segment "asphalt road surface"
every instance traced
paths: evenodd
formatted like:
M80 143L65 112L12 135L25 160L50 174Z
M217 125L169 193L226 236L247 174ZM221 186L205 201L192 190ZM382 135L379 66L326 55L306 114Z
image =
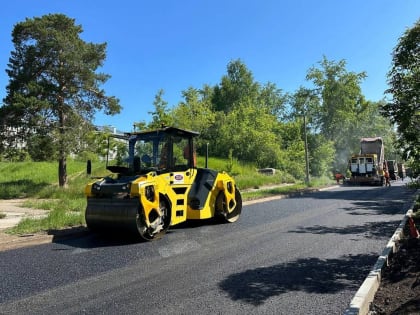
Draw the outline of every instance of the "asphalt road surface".
M0 252L0 314L323 314L342 314L348 305L412 203L415 191L406 189L402 183L393 183L393 187L342 187L286 199L274 200L245 206L239 221L233 224L191 224L173 229L159 241L138 243L131 240L93 235L37 246Z

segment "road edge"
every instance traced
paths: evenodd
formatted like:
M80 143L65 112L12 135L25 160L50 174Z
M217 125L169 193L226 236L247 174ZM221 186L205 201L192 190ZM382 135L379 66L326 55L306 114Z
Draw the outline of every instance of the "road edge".
M410 209L407 211L398 227L384 249L366 278L352 299L348 307L342 315L369 315L369 311L370 305L373 301L376 293L380 285L383 270L388 266L388 260L392 254L396 253L399 249L396 245L398 241L402 238L404 229L410 216L412 215L415 202L417 199L418 194L415 194L414 200Z
M44 233L36 234L19 235L18 237L11 235L7 237L0 241L0 252L38 245L51 243L62 240L67 240L65 239L80 237L88 234L88 229L84 226L79 226L60 230L55 230Z

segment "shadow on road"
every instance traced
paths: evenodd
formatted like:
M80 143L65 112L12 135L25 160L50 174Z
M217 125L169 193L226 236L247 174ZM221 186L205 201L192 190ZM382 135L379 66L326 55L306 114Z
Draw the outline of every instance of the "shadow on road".
M344 200L351 201L345 206L339 206L339 208L349 212L350 215L390 215L405 214L408 209L412 206L414 196L417 190L408 188L404 185L399 184L398 186L386 187L368 187L364 186L358 187L349 186L341 187L337 190L331 190L307 193L300 196L290 197L290 199L297 198L336 200L338 205Z
M373 196L377 200L383 201L390 200L403 200L410 197L416 193L416 189L407 188L404 184L399 183L394 185L391 187L363 186L340 186L339 188L332 190L328 190L308 192L301 195L291 196L291 198L295 198L310 197L316 199L327 199L346 200L365 201L372 200ZM368 191L371 193L366 193Z
M77 248L83 248L88 249L104 247L123 246L133 244L141 243L140 237L136 237L122 233L112 232L100 234L95 233L91 232L85 227L79 227L75 228L70 228L64 231L62 230L52 230L47 233L53 236L52 243L59 244L69 246Z
M52 242L56 244L66 245L71 247L88 249L104 247L123 246L142 243L149 244L153 243L154 241L150 242L144 241L137 235L128 234L123 231L114 231L110 230L103 233L97 233L91 232L87 227L74 227L63 230L52 230L48 231L48 234L53 236ZM179 230L185 230L199 228L205 226L220 225L224 224L220 220L212 219L206 220L188 221L170 228L166 233L167 236ZM165 235L158 241L162 241L166 238Z
M404 214L408 209L409 205L407 204L407 200L369 200L371 201L365 200L367 201L357 201L352 203L352 207L342 208L347 211L352 215L389 215Z
M340 259L330 259L322 260L315 258L300 259L288 263L248 270L240 273L233 274L219 284L220 288L229 294L231 300L240 300L249 304L258 305L263 304L266 299L292 291L303 291L309 293L331 294L346 289L353 289L358 288L371 268L377 258L376 254L367 255L354 255L346 256Z
M353 235L358 234L362 235L366 238L375 239L385 239L389 238L390 233L392 234L402 221L400 220L393 220L395 221L377 222L368 222L362 225L353 225L342 227L318 226L303 226L296 228L298 229L287 231L290 233L306 233L322 235L323 234L330 234Z

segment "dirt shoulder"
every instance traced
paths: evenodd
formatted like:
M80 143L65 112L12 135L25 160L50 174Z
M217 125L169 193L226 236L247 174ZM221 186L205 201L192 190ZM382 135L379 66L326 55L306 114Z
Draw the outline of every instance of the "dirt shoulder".
M420 239L412 239L403 243L399 251L391 259L388 267L384 270L380 286L371 305L371 315L413 314L420 314L420 268L418 263L420 259Z
M12 199L8 200L0 200L0 213L6 216L0 219L0 251L10 249L51 242L52 236L46 233L42 233L19 235L12 235L5 232L8 229L17 225L23 218L34 218L48 215L48 211L40 209L26 208L21 205L27 200L25 199Z
M21 205L28 199L12 199L8 200L0 200L0 213L7 215L0 220L0 231L14 226L20 222L23 218L30 217L41 217L47 215L48 211L39 209L26 208Z

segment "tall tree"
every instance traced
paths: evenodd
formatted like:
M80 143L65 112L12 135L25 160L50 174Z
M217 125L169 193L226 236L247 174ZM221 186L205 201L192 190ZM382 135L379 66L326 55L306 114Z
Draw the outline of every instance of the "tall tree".
M418 159L420 158L420 141L419 137L420 133L420 18L412 28L406 30L399 40L397 45L393 51L392 67L388 74L388 83L390 88L385 92L391 94L392 98L390 102L382 106L382 112L385 117L389 117L397 126L400 137L399 143L406 158L412 157Z
M67 181L66 157L81 140L77 135L84 134L79 130L91 127L91 122L96 111L104 110L106 114L114 115L121 110L118 99L112 96L107 96L104 90L99 87L111 77L107 74L96 72L102 66L106 56L106 43L96 44L86 42L81 39L82 27L75 24L75 20L61 14L50 14L44 16L26 20L15 25L11 35L14 46L8 66L7 73L10 79L7 89L7 95L4 101L5 105L0 109L1 126L20 134L25 140L31 134L49 135L54 141L54 149L57 153L59 165L58 169L59 187L65 186Z
M192 87L191 87L181 93L185 101L181 101L176 108L172 112L176 126L188 129L197 131L202 133L211 126L214 122L214 113L211 108L211 105L208 99L203 99L202 96L201 91Z
M259 89L258 97L257 102L258 106L266 107L271 114L276 117L280 120L284 119L285 109L285 105L288 99L288 95L283 93L281 89L277 88L277 87L274 83L268 82Z
M312 67L307 74L307 79L313 82L317 89L321 100L321 105L318 112L314 113L320 127L321 132L325 135L327 139L336 139L346 131L346 128L354 122L356 114L360 111L364 100L360 86L362 81L367 75L363 72L359 73L349 72L346 69L346 60L341 60L337 62L328 60L325 55L320 63L320 68Z
M168 106L168 102L163 99L164 91L163 89L159 89L155 97L153 104L155 109L153 112L149 112L152 116L152 120L153 121L148 124L148 128L155 129L155 128L159 128L163 125L168 125L166 126L172 125L172 118L169 112Z
M334 168L338 169L342 169L348 158L355 143L361 140L351 132L357 123L359 118L359 114L363 111L365 102L360 86L362 81L366 76L365 72L358 73L346 71L346 60L341 60L337 62L328 60L325 55L320 63L320 68L314 67L310 68L307 74L307 80L312 81L316 88L320 100L320 104L317 111L312 112L314 122L322 135L329 141L334 141L335 145L336 156ZM344 160L340 157L346 157Z
M277 167L279 163L279 140L274 131L277 125L277 121L275 116L268 112L267 108L257 106L248 100L244 100L236 105L236 107L226 115L224 119L217 120L221 122L218 126L219 135L215 140L219 156L227 157L231 149L234 156L243 161L250 161L254 162L260 167Z
M306 127L308 153L309 157L309 171L312 176L320 176L330 174L335 156L334 141L326 139L324 135L321 132L316 120L317 114L320 110L320 100L315 91L302 87L300 87L290 98L291 111L289 117L293 121L300 124L301 128L300 135L296 135L304 142L305 129ZM343 164L343 171L345 166Z
M314 133L320 132L320 127L316 120L320 110L320 99L318 95L316 90L312 90L301 86L295 93L288 96L289 108L289 113L285 116L286 120L296 120L301 119L305 115L307 124L309 129Z
M226 113L230 112L237 104L247 98L255 99L258 95L259 85L255 82L251 71L249 71L244 63L240 60L230 61L227 67L227 74L223 76L219 85L215 86L213 98L212 102L216 111L222 111Z
M174 108L171 113L173 117L174 125L178 127L200 132L200 136L196 141L196 147L199 153L203 153L204 146L209 140L207 135L208 131L215 121L215 113L212 109L212 105L209 98L206 96L204 91L191 87L181 93L184 99L184 100L179 103L177 107Z
M302 141L302 120L293 120L295 121L290 121L279 124L277 132L279 138L282 140L278 142L281 151L278 157L279 161L278 168L293 176L294 178L302 180L305 178L305 144L303 139Z

